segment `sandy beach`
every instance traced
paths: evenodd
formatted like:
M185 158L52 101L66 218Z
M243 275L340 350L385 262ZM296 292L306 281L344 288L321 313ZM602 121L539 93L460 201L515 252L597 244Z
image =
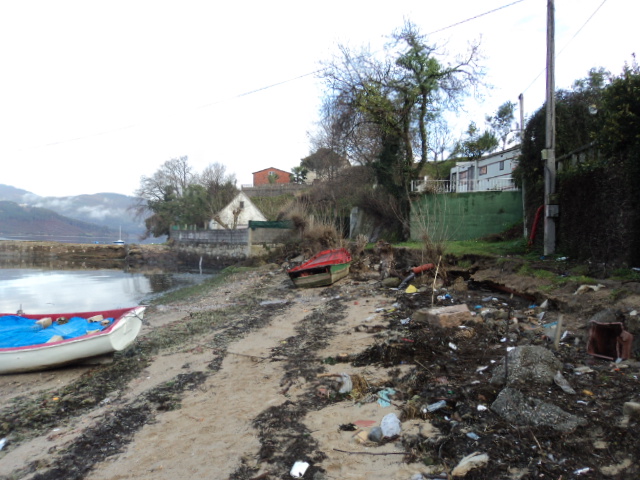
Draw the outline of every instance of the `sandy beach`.
M312 479L379 479L446 478L460 458L476 451L489 453L489 464L470 471L465 478L559 478L546 475L578 468L586 461L594 472L593 453L597 440L608 445L618 436L618 451L597 461L604 466L618 465L617 474L605 478L626 478L638 471L638 440L627 430L602 431L602 425L566 436L567 451L555 445L555 434L531 427L522 430L475 408L492 403L499 391L477 367L499 362L504 356L499 323L472 324L474 334L430 330L411 321L414 310L429 303L430 293L405 294L382 286L374 276L345 279L328 288L295 289L281 267L272 265L229 277L225 283L187 301L149 307L137 346L106 365L69 367L52 371L0 376L3 427L10 431L0 455L1 479L247 479L303 478ZM574 352L581 352L580 359L616 379L590 381L591 395L599 398L597 405L616 408L603 414L599 421L619 420L623 401L634 400L638 379L632 375L616 376L605 363L584 356L584 344L577 341ZM368 434L392 413L401 421L401 434L373 442ZM577 329L587 314L576 306L572 314L565 307L565 324ZM451 296L477 303L486 292L453 292ZM414 407L444 399L446 409L433 413ZM591 415L571 398L561 405L582 416ZM498 303L515 302L510 309L526 308L526 301L506 294ZM521 329L522 342L545 343L541 337ZM522 452L512 442L526 434L529 440ZM583 443L591 446L583 454L565 458ZM551 387L537 393L551 399L559 395ZM584 306L597 304L606 298L591 296ZM546 458L548 463L532 465L530 458ZM341 392L346 376L352 383L350 390ZM637 361L625 372L638 374ZM537 442L545 452L530 450ZM117 378L108 377L108 371L119 371ZM638 296L626 298L629 306ZM584 329L575 335L584 340Z

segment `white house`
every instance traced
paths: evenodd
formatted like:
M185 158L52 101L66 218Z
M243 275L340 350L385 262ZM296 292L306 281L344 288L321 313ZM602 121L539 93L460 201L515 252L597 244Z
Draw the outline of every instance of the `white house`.
M209 229L229 229L248 228L249 220L258 221L267 221L267 219L244 192L240 192L232 201L219 212L214 217L209 223Z
M454 192L464 192L498 190L515 190L517 189L513 181L512 172L516 168L521 151L519 145L506 150L491 154L474 161L459 162L451 169L449 178L450 186L449 191Z

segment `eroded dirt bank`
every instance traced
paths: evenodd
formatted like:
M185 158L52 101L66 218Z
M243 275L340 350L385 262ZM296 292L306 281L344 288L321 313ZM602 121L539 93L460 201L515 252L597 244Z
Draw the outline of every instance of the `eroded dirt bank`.
M611 308L633 328L637 328L638 285L607 282L603 288L575 295L578 284L552 290L542 281L487 264L460 271L451 270L448 284L433 294L429 277L415 283L419 292L411 294L383 287L375 270L359 272L331 287L297 291L278 265L231 277L225 284L187 302L148 308L143 332L133 348L115 356L111 364L0 377L0 437L7 441L0 453L0 479L171 479L178 478L261 479L292 478L290 472L297 460L308 463L303 479L383 479L446 478L462 458L477 451L489 459L464 475L469 479L536 478L639 478L639 419L632 414L623 423L625 403L639 403L639 364L634 360L616 363L586 355L587 321L596 313ZM574 427L560 431L548 425L515 421L500 414L495 402L506 388L494 379L509 349L526 346L548 349L574 393L566 393L557 383L511 385L537 405L552 404L577 420ZM466 305L472 314L460 327L438 327L420 320L419 310L431 306L432 299L439 306ZM391 412L402 422L400 434L378 441L368 441L368 434ZM548 326L561 319L566 334L556 351ZM538 412L526 414L535 419L546 414ZM352 388L343 389L347 377ZM427 408L440 402L440 409Z

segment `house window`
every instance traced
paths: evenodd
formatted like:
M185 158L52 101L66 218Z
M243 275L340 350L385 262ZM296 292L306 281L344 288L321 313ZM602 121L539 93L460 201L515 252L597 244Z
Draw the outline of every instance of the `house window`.
M499 162L499 170L503 171L505 166L505 162L504 160Z
M487 166L481 166L483 167L479 167L479 175L486 175L487 173Z
M244 206L244 201L240 201L239 204L240 204L240 208L243 209L244 209L245 205Z

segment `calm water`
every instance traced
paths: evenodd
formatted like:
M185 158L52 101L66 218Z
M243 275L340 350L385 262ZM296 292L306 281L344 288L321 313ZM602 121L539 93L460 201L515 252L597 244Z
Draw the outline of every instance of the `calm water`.
M132 273L115 270L52 270L33 268L1 268L0 273L0 313L14 313L21 307L27 313L56 313L88 311L126 307L142 304L154 297L171 289L190 284L199 283L211 275L156 273Z

